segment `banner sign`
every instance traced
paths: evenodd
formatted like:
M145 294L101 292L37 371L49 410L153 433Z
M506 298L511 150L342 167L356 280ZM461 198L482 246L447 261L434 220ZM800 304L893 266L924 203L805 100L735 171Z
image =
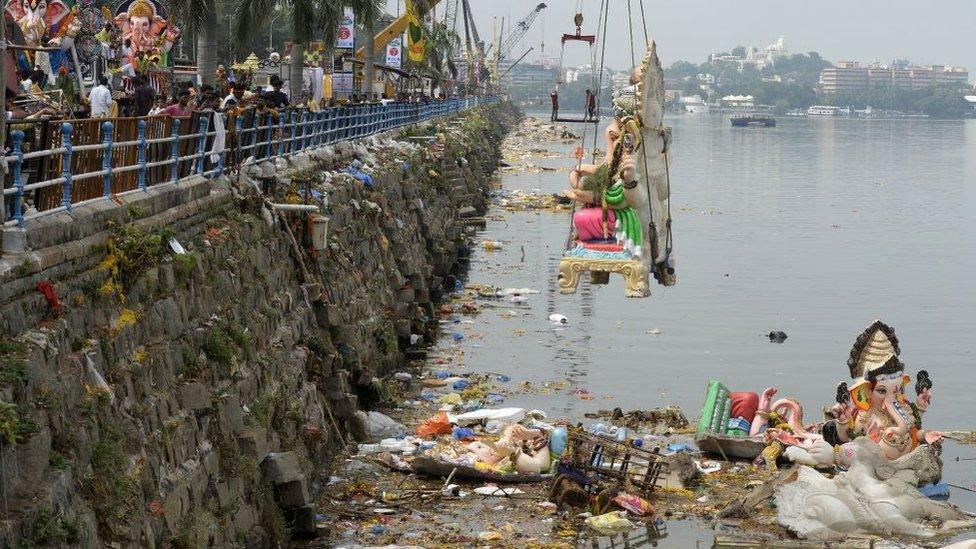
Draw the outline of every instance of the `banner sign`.
M387 45L386 60L386 65L395 68L401 68L402 64L402 37L396 37Z
M337 32L336 48L345 49L350 49L354 47L354 35L355 17L352 8L348 7L344 7L343 13L343 17Z
M351 93L353 90L353 73L333 73L333 93Z

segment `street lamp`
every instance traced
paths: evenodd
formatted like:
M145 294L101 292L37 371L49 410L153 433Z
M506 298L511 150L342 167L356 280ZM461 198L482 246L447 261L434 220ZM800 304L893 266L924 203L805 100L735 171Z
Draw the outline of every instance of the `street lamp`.
M236 49L233 45L234 42L233 37L234 36L233 29L233 14L228 14L223 17L228 21L228 44L231 54L233 60L232 62L236 64Z
M271 19L269 26L269 45L267 50L269 55L274 51L273 42L274 23L278 18L281 12L276 9L275 13Z

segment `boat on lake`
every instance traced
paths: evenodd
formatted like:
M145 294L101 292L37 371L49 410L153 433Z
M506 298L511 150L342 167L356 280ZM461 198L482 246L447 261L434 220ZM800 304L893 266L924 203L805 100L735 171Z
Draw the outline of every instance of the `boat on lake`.
M774 127L776 126L776 121L774 117L770 115L758 113L752 113L750 114L735 115L730 117L730 120L733 127L747 127L751 126Z

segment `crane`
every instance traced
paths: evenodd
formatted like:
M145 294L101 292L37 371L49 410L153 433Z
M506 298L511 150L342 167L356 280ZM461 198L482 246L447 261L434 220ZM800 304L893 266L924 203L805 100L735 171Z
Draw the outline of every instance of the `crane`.
M470 7L469 0L461 0L462 14L465 33L466 79L469 87L477 87L482 79L482 72L484 69L484 62L485 56L484 43L480 37Z
M541 11L548 6L544 3L540 3L517 23L511 26L508 36L500 41L494 54L492 77L496 86L501 84L501 77L499 74L499 62L504 59L510 54L512 49L518 44L525 35ZM518 61L525 57L523 54Z
M541 11L547 7L546 3L539 3L534 9L515 25L511 27L511 29L507 37L503 40L496 53L499 59L505 59L518 42L523 38Z
M447 29L456 32L457 22L458 4L460 0L449 0L445 8L445 15L444 22Z

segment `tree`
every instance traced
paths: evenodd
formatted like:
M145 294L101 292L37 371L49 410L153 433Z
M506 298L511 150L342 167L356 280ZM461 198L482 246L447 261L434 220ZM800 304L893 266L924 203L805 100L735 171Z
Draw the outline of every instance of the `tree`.
M217 64L217 11L216 0L167 0L167 7L170 14L178 15L184 22L189 30L193 30L196 35L198 56L197 63L197 68L200 81L204 84L214 84Z
M377 20L383 12L384 0L347 0L347 4L350 6L365 30L365 56L364 75L365 87L364 92L371 93L375 75L375 69L374 65L376 52L374 46Z
M342 18L343 8L341 0L292 0L286 5L294 36L290 58L289 89L292 102L297 102L303 90L303 71L305 46L317 37L322 38L328 45L335 42L337 30ZM249 43L252 34L260 32L278 6L280 0L239 0L234 15L233 24L238 43Z
M742 58L746 57L747 51L745 47L740 45L732 49L731 54L738 57Z
M428 26L423 26L424 38L424 51L426 67L432 80L432 88L457 77L457 70L453 60L457 46L461 41L453 29L448 29L444 23L435 22Z
M666 80L672 80L676 81L686 77L693 77L700 73L698 66L686 61L676 61L664 71Z

